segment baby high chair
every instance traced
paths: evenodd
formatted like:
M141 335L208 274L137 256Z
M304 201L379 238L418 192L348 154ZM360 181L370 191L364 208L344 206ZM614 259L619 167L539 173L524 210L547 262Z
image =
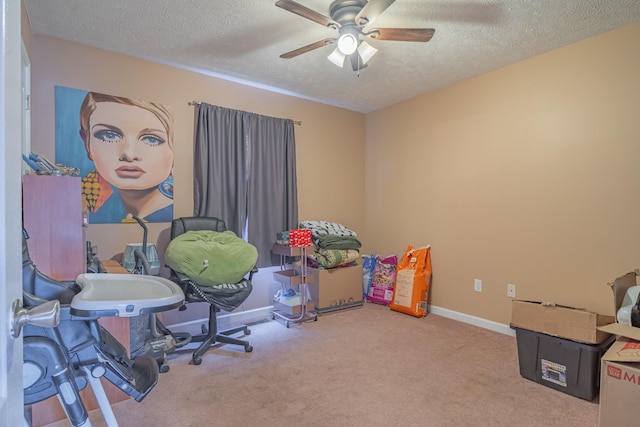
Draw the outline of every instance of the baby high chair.
M19 329L24 327L24 403L29 405L57 395L72 425L87 427L91 426L86 409L78 393L89 384L92 388L108 427L118 426L100 381L101 376L140 403L158 381L158 363L150 356L139 356L133 361L129 358L125 347L97 322L100 317L109 316L130 317L177 308L184 304L184 295L179 286L164 278L142 275L98 274L81 274L73 284L57 281L39 272L29 257L26 239L23 239L23 307L16 308L24 313L13 334L19 334ZM53 328L29 323L26 312L44 304L52 312L52 316L59 315L59 321L52 321Z

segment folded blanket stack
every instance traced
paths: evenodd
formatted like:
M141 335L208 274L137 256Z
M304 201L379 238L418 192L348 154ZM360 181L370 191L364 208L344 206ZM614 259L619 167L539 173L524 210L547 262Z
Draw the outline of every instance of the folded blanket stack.
M332 268L356 264L359 257L359 250L361 246L361 242L357 239L357 234L353 231L341 224L324 221L313 221L307 220L300 222L300 228L311 230L312 240L315 247L315 252L308 257L308 265L317 268Z
M313 242L316 247L320 247L319 242L320 237L329 235L334 237L352 237L354 238L358 235L353 231L341 224L325 221L320 221L306 220L300 222L300 228L311 229ZM352 249L359 249L361 243L354 239L358 244L358 246Z

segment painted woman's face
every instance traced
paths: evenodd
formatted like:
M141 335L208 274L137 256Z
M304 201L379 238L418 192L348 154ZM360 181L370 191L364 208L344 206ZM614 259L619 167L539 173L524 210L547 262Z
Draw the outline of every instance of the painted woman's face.
M111 102L99 102L90 118L89 129L89 150L99 174L111 184L120 189L132 190L147 189L157 186L169 176L173 163L173 151L169 145L167 131L160 120L151 112L143 108Z

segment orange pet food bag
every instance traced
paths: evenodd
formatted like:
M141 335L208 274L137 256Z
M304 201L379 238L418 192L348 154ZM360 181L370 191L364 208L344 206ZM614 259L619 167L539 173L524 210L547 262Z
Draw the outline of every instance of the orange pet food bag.
M424 317L427 313L427 301L429 288L431 283L432 269L430 254L430 246L423 247L415 249L410 245L397 266L396 282L390 307L391 310L402 312L417 317Z

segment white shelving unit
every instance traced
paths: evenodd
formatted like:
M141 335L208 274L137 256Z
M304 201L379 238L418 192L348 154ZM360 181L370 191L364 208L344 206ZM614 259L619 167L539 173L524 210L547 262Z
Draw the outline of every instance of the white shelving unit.
M306 259L307 251L313 246L301 247L292 247L285 245L276 245L272 246L272 252L280 256L280 270L273 273L275 280L285 286L298 286L298 290L301 300L299 307L299 314L293 314L284 313L276 309L272 310L272 319L276 319L282 321L287 328L292 324L297 324L313 320L317 322L318 314L313 310L308 310L308 305L309 301L308 297L309 291L307 285L314 281L314 275L309 273L306 263ZM288 268L287 257L301 257L300 268Z

